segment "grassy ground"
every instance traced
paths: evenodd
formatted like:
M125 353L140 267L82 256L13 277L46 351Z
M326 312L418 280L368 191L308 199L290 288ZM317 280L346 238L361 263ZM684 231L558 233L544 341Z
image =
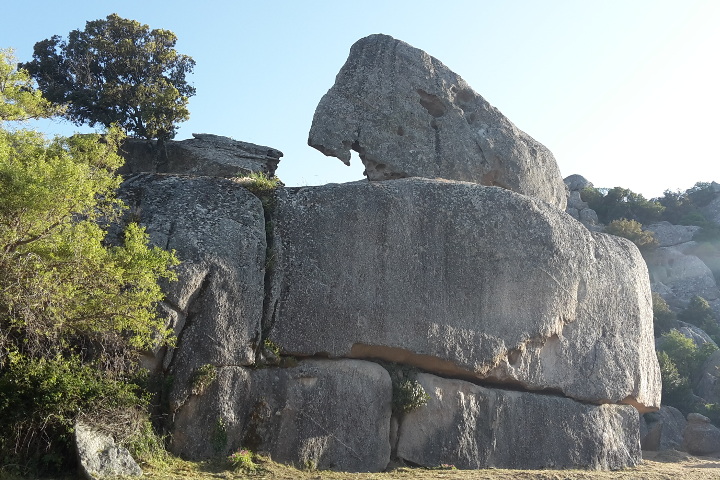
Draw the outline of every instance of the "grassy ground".
M664 479L681 480L720 479L720 458L695 457L679 452L669 451L667 452L645 452L645 459L640 466L622 471L602 472L579 470L505 470L499 469L477 470L437 470L401 468L385 473L374 473L356 474L339 472L299 470L291 467L275 463L261 457L254 459L257 466L256 471L231 470L227 462L190 462L174 459L163 466L144 466L144 479L189 479L193 480L226 479L309 480L397 480L401 479L490 480L531 479L556 480L567 479L642 479L654 480Z

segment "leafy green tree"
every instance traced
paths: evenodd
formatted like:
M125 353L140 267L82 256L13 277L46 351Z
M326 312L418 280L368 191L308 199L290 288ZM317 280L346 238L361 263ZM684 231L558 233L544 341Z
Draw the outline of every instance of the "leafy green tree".
M642 251L646 251L657 247L658 243L652 231L643 230L641 224L634 220L620 219L614 220L606 227L605 232L614 235L629 239Z
M106 127L117 124L127 132L146 138L168 139L175 137L176 123L189 119L188 98L195 94L195 88L188 84L185 76L193 70L195 63L191 57L180 54L174 49L177 39L175 34L167 30L157 29L150 30L149 26L113 14L104 19L87 22L84 30L72 30L66 41L57 35L35 44L33 61L23 64L37 82L42 93L52 102L68 106L64 116L77 124L102 125Z
M11 464L22 473L45 469L56 472L66 468L71 455L68 441L72 426L79 414L118 418L116 409L140 409L146 402L137 394L138 356L143 350L172 341L163 321L156 313L156 304L163 296L157 280L175 278L171 267L177 263L173 253L149 247L147 234L137 224L129 224L116 244L108 244L106 230L122 213L123 205L114 195L121 179L113 172L123 161L115 152L124 135L115 129L104 135L79 135L50 141L37 132L22 129L8 130L0 128L0 460L0 477ZM13 119L33 110L38 98L29 85L28 95L13 98Z
M621 187L615 187L609 190L597 189L591 187L584 189L581 193L581 197L597 214L599 219L602 223L607 224L614 220L623 218L637 221L642 224L648 224L659 220L664 208L659 202L645 199L643 195Z
M0 121L21 121L49 117L61 112L61 110L43 97L41 93L35 89L34 81L26 70L17 68L17 62L12 49L0 49Z

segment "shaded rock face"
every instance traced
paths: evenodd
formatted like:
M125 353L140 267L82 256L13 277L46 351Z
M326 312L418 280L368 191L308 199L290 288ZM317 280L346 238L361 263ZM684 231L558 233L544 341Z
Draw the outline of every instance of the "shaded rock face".
M254 362L254 350L259 340L263 306L266 247L265 220L261 202L244 188L230 180L141 174L130 178L121 186L120 195L129 206L129 216L138 218L145 227L153 244L176 252L182 263L177 269L179 281L165 286L166 299L162 305L168 320L168 326L174 329L177 339L177 348L166 353L163 349L148 356L146 366L154 370L170 371L174 377L171 404L178 405L189 395L189 383L194 371L204 364L225 365L248 365Z
M720 349L709 356L703 365L701 375L695 390L700 397L707 403L720 403Z
M372 35L358 41L352 46L349 57L337 76L334 85L321 100L315 112L308 143L326 155L337 157L349 165L351 149L357 151L366 168L365 172L370 181L412 177L442 178L498 186L541 199L561 209L566 207L566 191L553 155L547 148L520 130L476 92L461 78L435 58L420 50L386 35Z
M690 413L687 418L688 422L684 432L683 450L693 455L705 455L716 454L720 452L720 430L711 423L709 418L696 413Z
M275 217L276 262L278 270L270 336L288 354L382 359L414 365L431 372L517 385L527 389L555 391L576 399L596 403L630 402L642 410L659 406L660 378L653 344L650 293L646 267L636 247L624 239L588 231L570 217L543 202L502 189L466 183L421 179L288 189L279 197Z
M143 472L126 448L116 445L112 437L89 425L79 422L75 425L74 437L78 459L80 474L87 480L98 480L108 478L116 478L120 476L141 476Z
M187 458L202 459L218 455L224 456L241 447L269 454L273 460L305 467L346 471L381 471L388 465L390 458L389 428L390 424L392 387L388 372L377 364L356 360L304 360L294 368L256 370L239 367L224 367L219 369L216 381L202 395L193 395L177 413L175 418L171 449L175 453Z
M674 225L666 221L648 225L645 229L652 231L656 238L660 247L668 247L678 245L692 241L693 237L701 228L697 226Z
M672 307L679 308L686 307L691 298L698 295L709 301L720 299L720 291L710 268L697 256L690 254L685 254L680 246L674 247L661 247L649 252L645 256L652 284L654 290L659 292Z
M118 172L124 174L145 172L226 177L244 176L254 172L262 172L269 176L273 176L283 152L272 148L234 140L227 137L209 134L193 134L193 139L178 141L167 140L158 152L156 143L141 139L129 138L123 145L120 152L127 161Z
M673 449L678 450L682 448L684 432L687 422L681 411L671 406L662 406L658 411L645 414L644 416L647 426L647 432L641 436L641 441L642 449L653 451Z
M530 468L535 469L580 467L596 469L617 469L637 465L641 460L638 412L633 407L617 405L587 405L561 397L485 388L464 381L444 379L428 374L418 374L418 380L431 397L427 405L405 415L400 422L397 449L398 457L419 465L431 467L446 463L461 468Z

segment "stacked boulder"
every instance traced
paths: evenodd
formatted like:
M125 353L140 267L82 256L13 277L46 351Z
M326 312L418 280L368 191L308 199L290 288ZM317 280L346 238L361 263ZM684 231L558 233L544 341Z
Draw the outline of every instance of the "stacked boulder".
M589 229L597 231L602 231L597 213L589 207L588 203L582 200L581 194L584 189L593 187L593 184L584 177L576 173L565 178L564 182L568 190L568 194L566 212L579 221Z
M566 190L551 153L508 120L437 59L387 35L373 35L356 42L334 85L319 104L308 142L325 153L349 162L349 148L359 152L370 182L279 189L261 202L234 180L138 174L127 180L124 195L158 245L176 249L183 262L178 283L168 287L167 318L179 335L175 349L150 353L147 363L174 378L169 394L172 411L172 449L186 458L201 459L247 447L301 467L355 471L380 471L398 462L431 467L449 463L461 468L510 467L514 468L573 467L618 469L640 462L639 412L656 410L660 401L660 376L653 345L650 291L646 267L636 247L627 240L590 231L564 212ZM414 395L408 402L401 387L409 384Z

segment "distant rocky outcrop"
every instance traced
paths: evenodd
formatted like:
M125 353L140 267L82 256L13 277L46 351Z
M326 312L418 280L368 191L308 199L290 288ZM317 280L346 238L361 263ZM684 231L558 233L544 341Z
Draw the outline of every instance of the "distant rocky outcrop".
M352 149L358 152L370 181L411 177L442 178L502 187L544 200L561 209L565 208L566 197L565 188L553 155L547 148L520 130L476 92L460 77L435 58L420 50L386 35L370 35L355 43L333 86L321 100L314 115L308 143L327 155L336 157L349 164Z
M129 137L122 146L120 152L126 160L125 164L118 172L124 174L145 172L158 173L171 173L189 175L199 175L223 177L235 177L244 176L252 172L261 172L271 177L274 173L283 153L276 149L245 142L237 141L227 137L210 134L193 134L193 139L179 141L169 140L162 143Z
M684 432L683 450L694 455L708 455L720 453L720 430L711 423L709 418L696 413L690 413L687 418L688 422Z
M576 173L565 178L564 182L568 190L568 194L566 212L579 221L589 229L595 231L601 231L602 229L596 212L589 207L588 203L582 200L581 193L583 189L593 187L593 184L584 177Z

